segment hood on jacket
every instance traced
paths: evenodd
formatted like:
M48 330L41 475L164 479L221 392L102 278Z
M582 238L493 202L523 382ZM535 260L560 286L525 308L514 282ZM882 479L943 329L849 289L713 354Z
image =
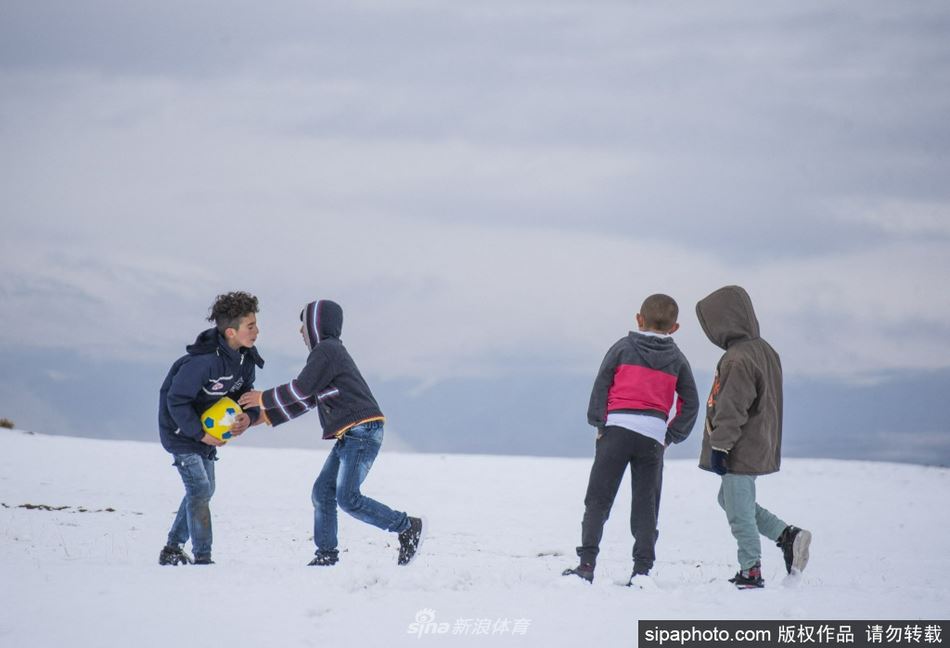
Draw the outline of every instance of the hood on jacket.
M697 316L703 330L711 342L723 349L727 349L732 343L759 338L760 331L749 294L741 287L733 285L718 289L697 303L696 308Z
M197 336L195 342L186 346L187 353L191 355L202 355L215 352L219 346L219 334L216 328L211 328L203 331Z
M635 345L648 368L661 370L679 361L680 355L671 337L665 336L648 335L632 331L629 336L631 342Z
M342 333L343 317L343 311L339 304L330 300L318 300L307 305L301 313L301 318L304 324L308 348L312 349L319 343L328 338L339 339Z
M224 337L218 332L217 328L211 328L203 331L198 335L194 343L186 346L186 350L189 355L202 355L214 353L220 348L226 353L231 354L239 353L232 351ZM264 361L255 347L245 348L245 352L258 367L263 369Z

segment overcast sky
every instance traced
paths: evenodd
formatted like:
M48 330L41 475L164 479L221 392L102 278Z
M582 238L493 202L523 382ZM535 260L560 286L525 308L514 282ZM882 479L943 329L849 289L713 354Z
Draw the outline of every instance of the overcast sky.
M409 382L419 393L457 376L503 383L519 372L574 374L591 378L606 348L629 329L643 296L664 291L680 301L683 327L676 337L697 371L711 372L720 351L704 340L693 313L694 302L723 284L738 283L750 290L766 337L780 352L788 376L866 385L894 375L950 369L950 7L944 2L705 2L679 3L516 1L482 2L44 2L5 0L0 7L0 348L8 376L41 357L54 380L68 371L46 360L59 349L97 362L170 363L199 329L216 293L246 289L261 297L261 353L289 367L304 357L295 319L303 303L332 297L346 309L344 339L368 377Z

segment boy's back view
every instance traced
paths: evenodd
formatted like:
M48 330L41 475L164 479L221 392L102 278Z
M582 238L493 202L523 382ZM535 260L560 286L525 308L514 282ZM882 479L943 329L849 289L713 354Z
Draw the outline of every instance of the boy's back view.
M678 329L678 306L670 296L656 294L646 298L636 318L639 329L618 341L608 351L599 371L591 395L587 421L598 430L594 462L585 499L581 546L577 548L580 565L563 573L591 581L605 524L626 468L630 466L632 486L631 530L634 537L632 585L637 576L648 575L654 564L658 513L662 481L663 456L666 445L686 440L698 413L698 397L690 366L670 336ZM675 417L667 424L667 419L674 404L674 395L678 395Z

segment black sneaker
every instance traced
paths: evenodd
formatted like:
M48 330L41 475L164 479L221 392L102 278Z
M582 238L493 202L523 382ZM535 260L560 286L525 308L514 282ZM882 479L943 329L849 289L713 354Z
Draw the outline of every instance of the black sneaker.
M562 576L567 576L574 575L590 583L592 583L594 576L594 571L595 565L591 563L586 563L582 562L577 567L565 569L562 573Z
M783 530L776 543L778 547L782 549L788 574L802 572L809 561L809 549L812 536L811 532L791 525Z
M408 565L413 559L421 546L423 538L423 520L415 517L409 517L410 527L398 535L399 545L399 551L397 564L401 566Z
M308 566L330 566L335 565L338 561L338 551L334 550L335 551L317 551L314 558L308 563Z
M176 545L167 545L161 550L158 563L161 565L169 565L176 566L180 564L192 564L193 562L190 556L184 552L182 548Z
M210 565L215 564L210 555L206 555L204 556L196 556L193 563L195 565Z
M728 581L732 583L738 588L743 589L764 588L764 581L761 575L761 568L759 563L746 570L741 570L732 578Z

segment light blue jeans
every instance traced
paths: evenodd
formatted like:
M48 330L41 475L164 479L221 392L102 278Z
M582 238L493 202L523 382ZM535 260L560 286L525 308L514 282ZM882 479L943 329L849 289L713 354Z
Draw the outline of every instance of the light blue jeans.
M732 533L738 544L737 556L741 570L749 569L761 560L761 549L760 534L776 541L788 524L756 503L755 475L739 475L730 473L722 476L722 482L718 497L719 504L725 511Z
M383 438L383 421L374 421L351 428L332 448L313 487L312 498L314 509L314 540L318 554L336 554L338 542L337 505L344 511L359 520L390 532L401 532L409 527L408 516L362 494L360 489L380 449Z
M209 503L215 489L214 460L208 459L198 454L174 454L174 465L178 470L185 487L185 493L168 536L168 545L184 545L191 538L193 551L196 558L211 555L212 537L211 517Z

